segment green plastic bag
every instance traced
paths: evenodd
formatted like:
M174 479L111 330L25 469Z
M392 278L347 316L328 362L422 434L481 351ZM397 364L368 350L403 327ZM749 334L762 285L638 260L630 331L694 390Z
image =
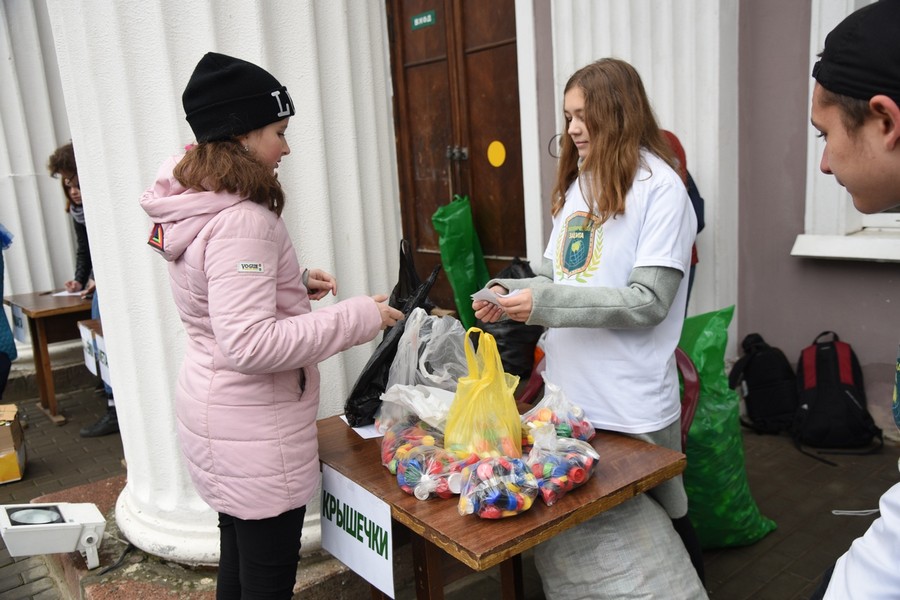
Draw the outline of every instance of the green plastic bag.
M739 396L728 385L724 359L728 327L733 317L734 305L726 308L686 319L679 345L691 358L698 371L700 383L700 398L688 436L687 453L687 468L684 474L684 483L689 500L689 516L704 549L750 545L777 528L775 522L762 515L750 493L746 473L739 413Z
M475 230L468 196L456 195L450 203L439 208L432 217L432 223L439 236L439 245L443 268L452 287L458 315L465 328L468 329L475 325L475 320L471 295L483 287L490 279L479 240Z

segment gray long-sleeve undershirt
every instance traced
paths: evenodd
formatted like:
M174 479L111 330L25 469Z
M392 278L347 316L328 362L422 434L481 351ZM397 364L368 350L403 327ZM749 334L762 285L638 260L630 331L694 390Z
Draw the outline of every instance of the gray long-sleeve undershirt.
M627 287L619 288L553 285L553 262L544 258L534 278L520 279L495 279L488 282L488 287L498 284L508 289L531 288L534 307L526 324L550 327L618 328L644 328L656 326L666 318L684 274L678 269L666 267L637 267L632 270Z

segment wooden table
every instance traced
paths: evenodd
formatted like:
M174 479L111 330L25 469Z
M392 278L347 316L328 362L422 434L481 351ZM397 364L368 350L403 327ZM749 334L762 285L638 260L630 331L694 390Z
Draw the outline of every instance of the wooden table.
M45 415L58 425L65 424L66 418L59 413L56 400L48 344L56 342L80 338L77 322L91 317L91 300L84 299L79 296L54 296L52 291L4 296L4 303L13 307L19 307L28 320L34 358L36 377L40 399L38 406Z
M502 598L523 598L520 553L683 472L687 461L683 454L614 433L599 432L591 443L601 456L594 474L586 484L566 495L549 508L538 498L531 509L519 515L494 521L458 514L456 500L436 500L420 501L400 489L394 476L381 464L381 438L363 439L336 416L318 421L319 460L390 505L392 520L406 527L412 532L413 554L418 598L443 598L444 570L448 554L471 569L481 571L500 564ZM381 594L373 587L373 598Z

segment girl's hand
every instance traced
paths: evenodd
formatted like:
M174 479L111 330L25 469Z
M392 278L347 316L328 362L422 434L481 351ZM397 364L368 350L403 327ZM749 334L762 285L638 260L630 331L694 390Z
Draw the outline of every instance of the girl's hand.
M81 291L83 287L81 283L74 280L65 282L64 286L67 292L74 292Z
M476 318L486 323L492 323L496 322L503 316L504 312L503 308L485 300L474 300L472 306ZM495 285L490 288L496 295L505 294L508 292L503 286Z
M318 300L326 296L329 291L336 296L337 292L337 286L336 279L330 274L320 269L308 269L304 278L310 299L314 300Z
M84 298L94 293L96 286L94 279L89 279L81 294L81 297Z
M372 298L376 302L381 314L382 324L381 329L383 330L387 328L396 325L396 323L404 318L403 312L392 307L387 302L389 296L381 294L379 295L373 295Z
M511 296L497 298L500 305L509 316L509 318L515 321L525 323L530 316L533 308L533 303L532 290L529 288L524 288L517 293Z

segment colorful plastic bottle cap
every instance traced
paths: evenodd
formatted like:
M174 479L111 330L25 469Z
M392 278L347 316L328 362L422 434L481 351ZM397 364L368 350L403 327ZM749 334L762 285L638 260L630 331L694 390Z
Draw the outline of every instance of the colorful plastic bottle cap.
M586 473L584 469L578 467L574 467L568 471L568 476L574 483L579 484L585 481L586 477Z
M461 490L462 484L462 477L460 473L451 473L447 478L447 484L450 491L454 494L459 494Z
M483 510L479 513L482 518L491 519L498 519L502 517L502 511L498 507L494 506L485 506Z
M477 466L476 472L478 477L483 480L489 480L493 475L493 470L492 466L489 462L485 462Z

